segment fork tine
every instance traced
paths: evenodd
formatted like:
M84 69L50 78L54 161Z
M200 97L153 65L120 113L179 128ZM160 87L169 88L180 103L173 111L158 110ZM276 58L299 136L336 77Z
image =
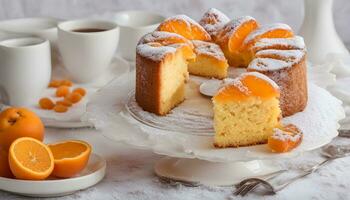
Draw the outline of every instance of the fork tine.
M246 187L240 194L241 196L245 196L246 195L250 192L254 190L260 183L258 182L254 182L256 183L253 183Z
M233 194L237 196L241 194L241 192L245 190L246 188L250 186L250 184L254 184L252 182L248 182L244 184L243 184L239 187L237 189Z

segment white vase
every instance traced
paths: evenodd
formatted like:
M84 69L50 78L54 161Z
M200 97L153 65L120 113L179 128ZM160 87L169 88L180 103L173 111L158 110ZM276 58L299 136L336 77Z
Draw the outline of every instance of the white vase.
M308 60L314 63L321 63L325 62L328 54L340 54L346 56L350 56L349 52L338 35L335 29L333 18L333 14L332 10L333 0L304 0L305 10L305 15L303 24L300 31L300 35L304 37L307 46L308 52Z

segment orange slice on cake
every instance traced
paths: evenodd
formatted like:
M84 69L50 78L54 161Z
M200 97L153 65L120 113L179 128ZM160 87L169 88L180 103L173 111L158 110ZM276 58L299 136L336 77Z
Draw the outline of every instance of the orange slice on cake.
M291 27L286 24L280 23L273 23L275 24L270 24L262 26L249 34L245 39L244 39L242 48L245 49L249 48L259 40L263 38L290 38L294 36L294 34L291 28Z
M256 30L259 26L258 22L252 17L248 16L245 16L232 20L219 30L216 36L216 43L220 45L230 65L236 67L240 67L244 64L243 59L239 51L242 44L245 39L252 31Z
M14 141L11 145L9 151L9 162L10 168L14 176L19 179L32 180L41 180L46 179L50 175L54 168L54 159L52 154L49 148L44 144L38 140L31 138L27 137L23 137Z
M171 17L167 18L164 22L161 23L157 29L158 31L162 31L176 33L190 40L197 40L210 41L211 39L210 35L206 32L204 28L195 21L189 17L185 15L178 15Z
M77 174L83 170L87 164L91 153L91 146L87 143L82 141L76 140L70 140L48 145L53 155L54 159L54 169L52 175L57 177L66 178L71 177Z

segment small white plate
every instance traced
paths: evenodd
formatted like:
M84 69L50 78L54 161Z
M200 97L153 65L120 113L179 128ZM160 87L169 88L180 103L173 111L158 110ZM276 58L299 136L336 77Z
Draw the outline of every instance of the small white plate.
M106 160L102 157L96 154L91 154L88 164L84 170L76 176L72 178L64 179L60 179L50 178L49 180L39 181L35 181L21 180L5 178L0 177L0 190L6 191L12 193L25 196L36 197L56 197L71 194L80 190L86 189L96 184L102 180L105 176L106 164Z

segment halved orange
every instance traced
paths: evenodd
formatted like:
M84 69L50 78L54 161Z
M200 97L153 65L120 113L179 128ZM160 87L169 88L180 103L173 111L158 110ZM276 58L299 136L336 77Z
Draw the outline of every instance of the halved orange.
M52 154L49 148L44 144L40 141L32 138L27 137L23 137L14 141L11 145L9 151L9 162L10 168L14 176L19 179L32 180L41 180L46 179L50 175L54 168L54 159Z
M63 178L68 178L73 176L77 174L83 170L87 164L91 153L91 146L87 143L83 141L77 140L68 140L48 145L54 157L54 169L52 175Z
M183 36L184 37L191 40L197 40L210 41L211 39L210 35L206 32L204 28L195 21L189 17L185 15L178 15L171 17L167 18L164 22L161 23L157 29L158 31L162 31L176 33Z

